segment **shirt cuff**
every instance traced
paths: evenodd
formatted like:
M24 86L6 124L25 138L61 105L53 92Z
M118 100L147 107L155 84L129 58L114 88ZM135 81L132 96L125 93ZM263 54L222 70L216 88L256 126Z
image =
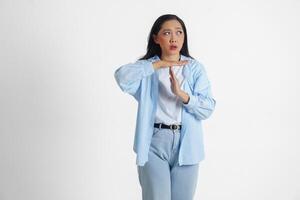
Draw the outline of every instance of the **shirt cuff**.
M182 102L184 103L182 104L188 104L190 100L190 96L189 94L187 103Z
M189 94L189 101L186 103L182 103L184 107L186 107L189 111L189 109L193 109L191 108L195 105L196 101L197 101L195 96Z

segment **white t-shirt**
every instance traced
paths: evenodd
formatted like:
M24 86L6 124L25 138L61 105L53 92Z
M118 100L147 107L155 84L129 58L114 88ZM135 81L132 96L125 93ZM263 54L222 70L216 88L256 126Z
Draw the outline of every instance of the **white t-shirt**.
M171 84L169 72L169 67L165 68L161 68L157 70L158 78L159 84L158 82L159 92L157 104L157 109L155 119L155 123L163 123L168 125L173 124L181 124L181 118L182 102L179 97L178 97L174 94L173 93L171 89ZM177 79L181 89L182 89L182 85L184 77L182 71L183 66L172 66L173 71Z

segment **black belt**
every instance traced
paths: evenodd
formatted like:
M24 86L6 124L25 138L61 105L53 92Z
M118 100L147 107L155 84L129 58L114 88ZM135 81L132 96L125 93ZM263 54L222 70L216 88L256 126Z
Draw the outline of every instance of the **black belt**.
M154 127L159 128L169 129L174 130L180 130L181 129L181 125L174 124L168 125L161 123L154 123Z

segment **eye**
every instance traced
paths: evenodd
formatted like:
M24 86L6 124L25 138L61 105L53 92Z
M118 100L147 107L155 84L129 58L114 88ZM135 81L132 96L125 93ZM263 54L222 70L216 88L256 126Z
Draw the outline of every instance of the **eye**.
M176 31L180 34L182 34L184 32L182 31Z
M165 32L162 34L167 35L171 34L169 33L171 32Z

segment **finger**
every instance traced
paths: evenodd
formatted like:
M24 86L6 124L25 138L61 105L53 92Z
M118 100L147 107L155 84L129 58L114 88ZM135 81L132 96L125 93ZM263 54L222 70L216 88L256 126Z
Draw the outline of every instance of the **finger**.
M169 76L170 80L173 81L175 79L171 76L173 75Z
M174 73L173 69L171 69L171 74L173 79L176 80L176 75Z
M170 76L169 78L171 83L171 87L173 87L174 83L174 81Z
M169 74L173 77L174 76L173 72L172 67L169 67Z
M175 76L174 72L173 67L170 67L171 72L174 77L175 77Z
M175 82L176 80L176 78L173 71L171 71L171 77Z
M183 61L176 61L172 62L168 62L168 64L167 64L169 67L174 66L182 66L188 63L189 62Z
M172 83L176 83L177 81L176 77L173 75L171 75L170 78L171 79Z
M184 60L182 61L178 61L177 60L176 65L180 65L178 66L184 65L188 63L188 60Z
M177 81L177 79L172 68L170 68L170 74L172 78L176 83Z
M169 76L172 82L173 79L174 81L174 76L173 72L171 68L169 68L169 75L171 76Z
M189 61L188 60L184 60L182 61L164 61L164 65L161 67L167 67L178 66L182 66L186 64L188 64Z

